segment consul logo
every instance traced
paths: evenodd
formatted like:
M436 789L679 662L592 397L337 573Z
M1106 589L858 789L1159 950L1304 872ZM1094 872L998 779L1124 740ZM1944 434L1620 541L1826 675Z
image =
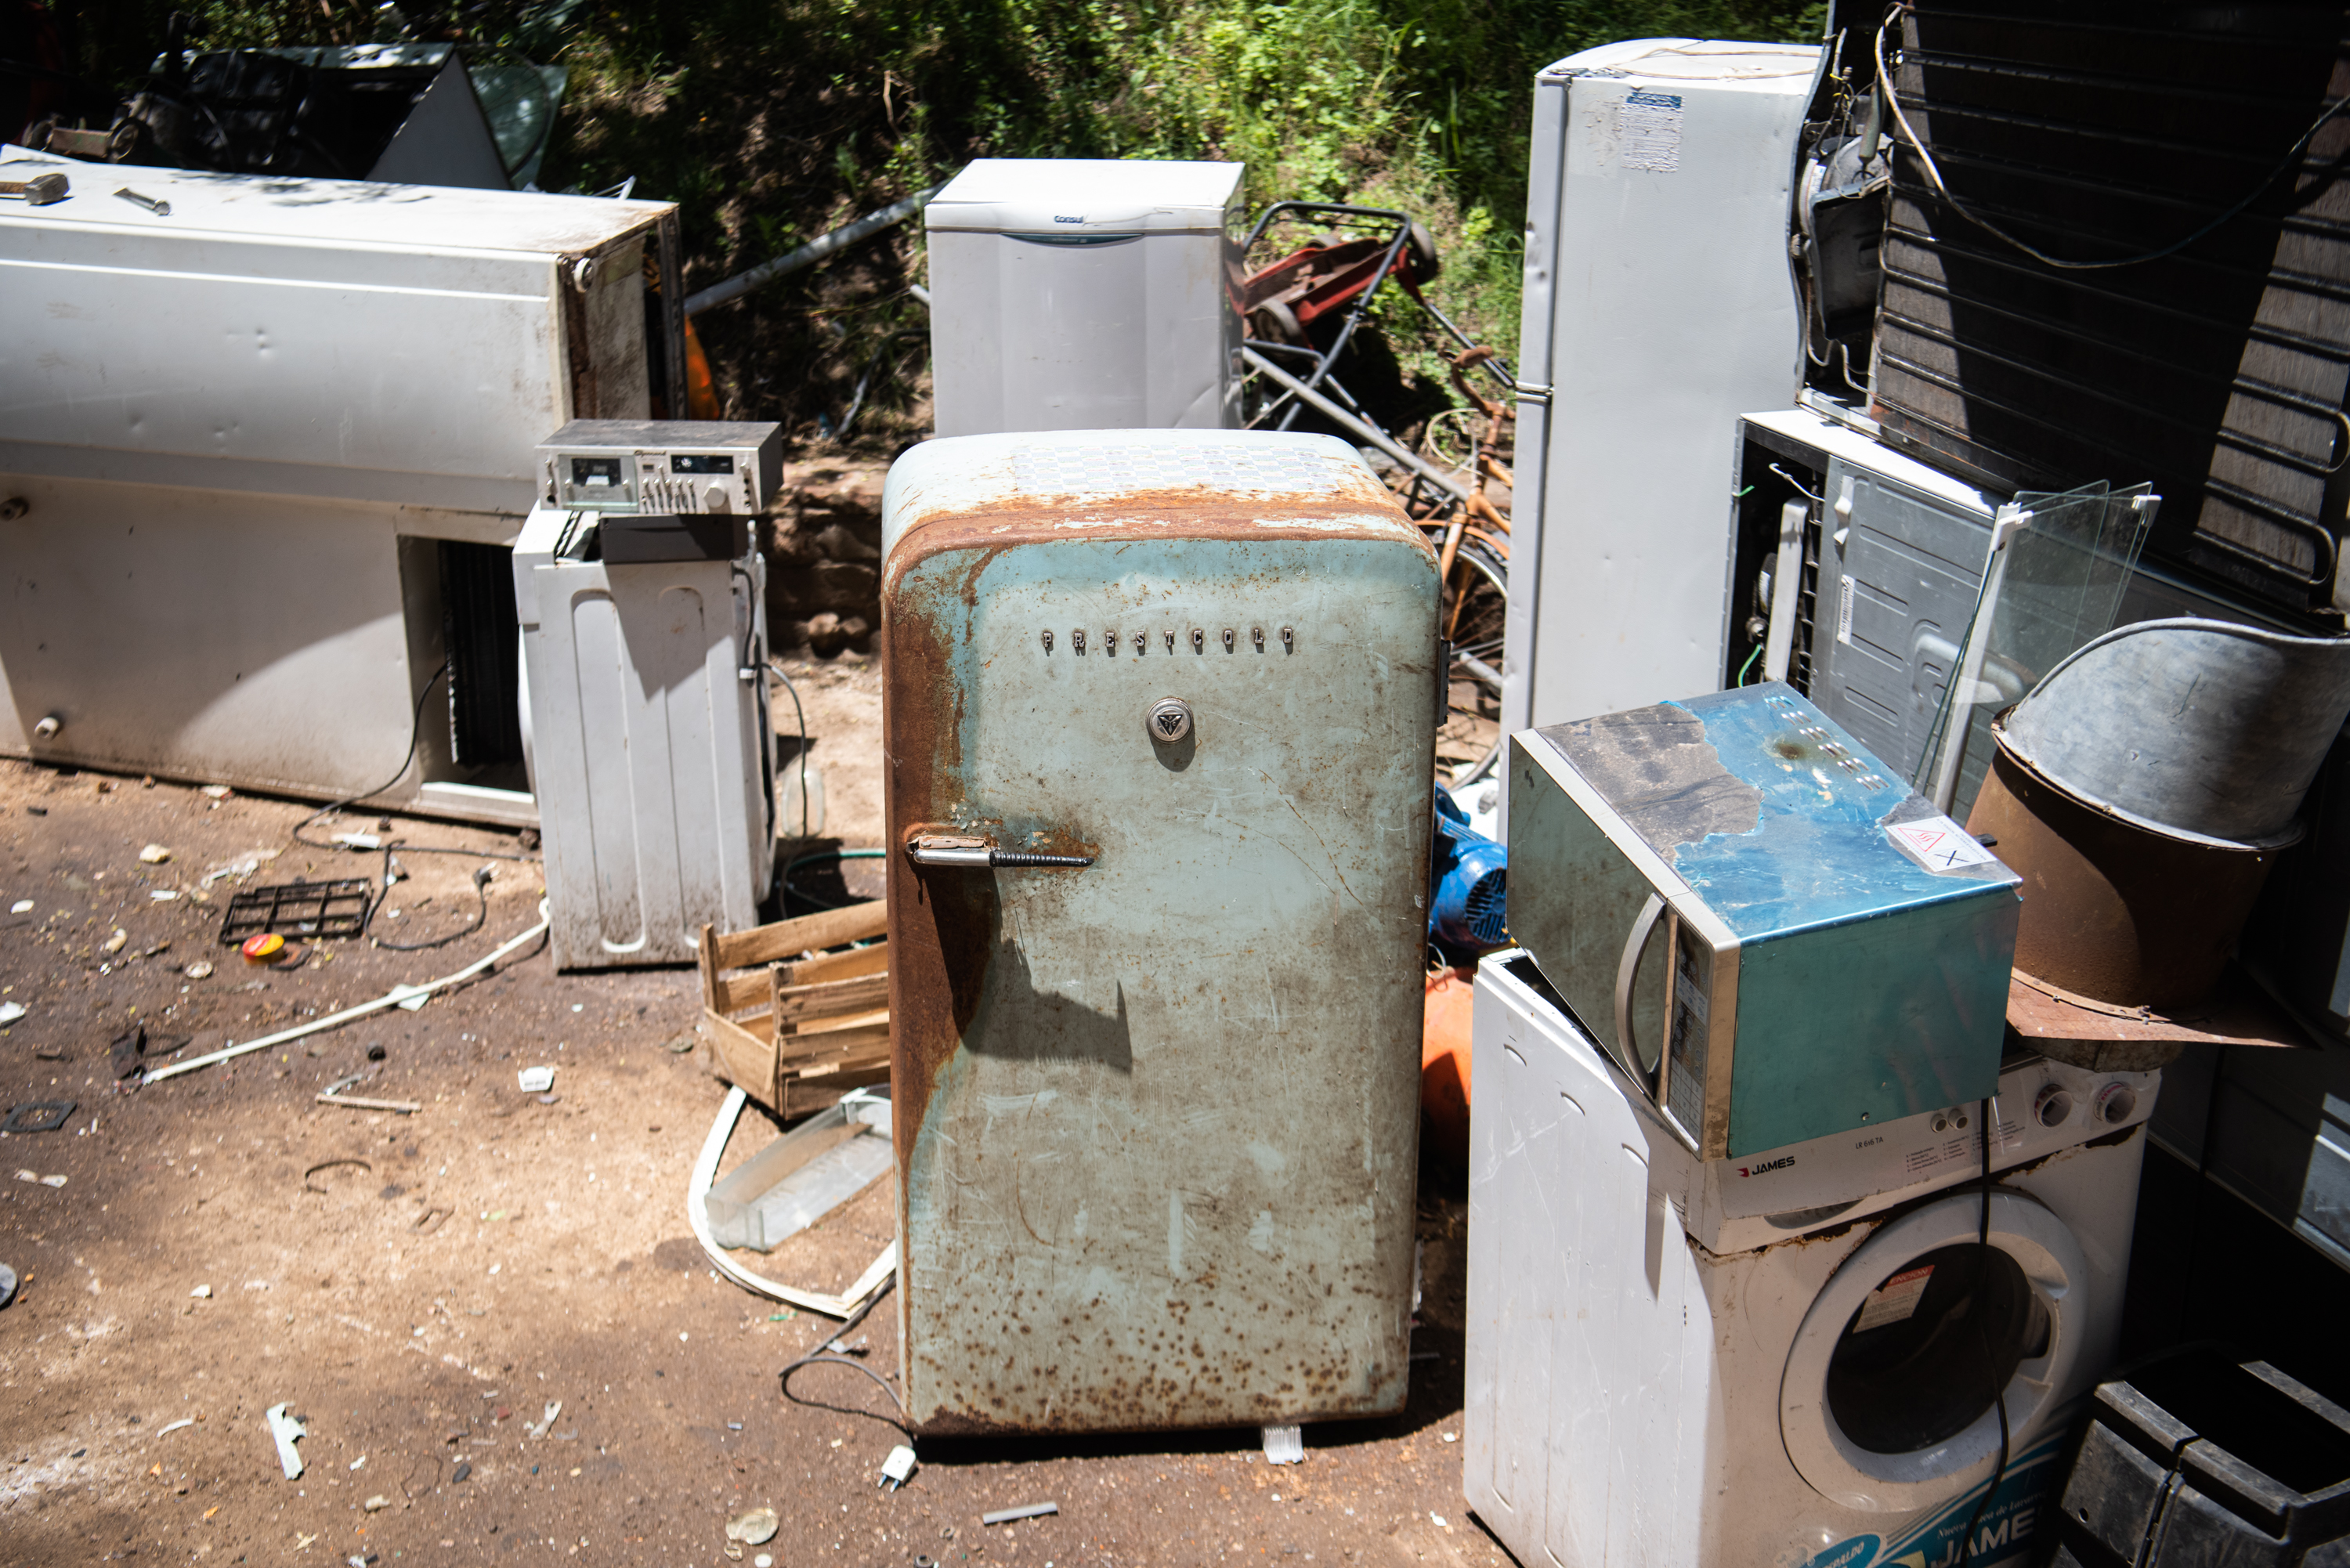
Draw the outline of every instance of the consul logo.
M1765 1162L1758 1162L1751 1166L1739 1167L1740 1177L1744 1178L1789 1168L1796 1163L1795 1157L1790 1155Z

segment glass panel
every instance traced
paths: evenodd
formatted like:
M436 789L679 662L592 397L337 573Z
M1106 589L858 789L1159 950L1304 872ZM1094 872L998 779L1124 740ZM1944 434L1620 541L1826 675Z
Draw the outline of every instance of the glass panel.
M2020 493L1994 524L1994 544L1964 645L1948 681L1913 784L1944 810L1963 822L1992 755L1991 720L2027 694L2045 672L2082 646L2113 628L2123 595L2159 502L2146 483L2114 492L2101 482L2070 493Z

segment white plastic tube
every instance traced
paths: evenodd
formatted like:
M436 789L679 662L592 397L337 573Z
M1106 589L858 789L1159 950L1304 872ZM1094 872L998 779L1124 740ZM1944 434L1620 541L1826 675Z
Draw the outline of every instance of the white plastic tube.
M389 1008L425 998L441 990L475 975L549 929L548 905L544 899L539 906L540 921L466 968L421 986L403 984L376 999L276 1033L229 1046L198 1057L148 1071L140 1080L142 1086L190 1071L307 1036Z
M893 1240L844 1294L838 1296L806 1291L775 1282L742 1268L714 1242L705 1211L704 1198L715 1181L717 1167L748 1098L740 1085L730 1088L692 1169L686 1201L687 1218L695 1236L715 1267L735 1282L760 1294L824 1315L846 1319L879 1292L895 1272L898 1245Z

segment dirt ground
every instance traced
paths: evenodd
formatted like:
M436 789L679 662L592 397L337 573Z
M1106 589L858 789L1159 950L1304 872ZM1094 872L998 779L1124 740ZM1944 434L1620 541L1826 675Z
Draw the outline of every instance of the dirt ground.
M1308 1428L1305 1465L1267 1467L1253 1431L920 1444L921 1469L899 1492L876 1484L896 1433L879 1388L837 1367L803 1370L793 1390L840 1411L785 1402L775 1374L837 1326L721 1282L688 1231L687 1179L724 1092L696 1034L697 981L685 970L558 976L535 943L456 991L126 1094L115 1091L108 1042L136 1023L150 1033L150 1064L255 1037L464 967L535 922L539 873L522 837L442 823L348 815L311 832L374 831L411 846L370 937L410 942L463 929L474 917L473 868L493 866L482 929L430 950L398 952L353 939L318 942L293 964L255 969L216 940L228 898L243 885L380 874L382 856L297 846L308 805L7 763L0 763L0 994L27 1011L0 1032L0 1100L74 1102L58 1131L0 1135L0 1258L23 1282L0 1320L0 1558L22 1565L114 1561L321 1563L601 1562L694 1565L723 1563L729 1515L770 1506L782 1529L741 1559L888 1564L1189 1564L1251 1559L1463 1566L1508 1562L1460 1501L1462 1202L1458 1177L1423 1174L1424 1289L1409 1409L1393 1420ZM827 785L827 843L879 839L878 675L868 659L790 661ZM829 1291L844 1286L890 1238L890 1208L880 1186L769 1255L741 1254L755 1272ZM847 1346L885 1378L899 1358L892 1302L886 1299ZM284 1479L263 1412L282 1403L307 1425L300 1480ZM317 1104L320 1090L359 1073L345 1093L419 1103L413 1116ZM982 1511L1049 1500L1057 1516L983 1528ZM775 1125L753 1113L735 1132L727 1166L757 1151ZM520 1093L518 1070L553 1065L551 1095ZM262 854L250 874L207 877Z

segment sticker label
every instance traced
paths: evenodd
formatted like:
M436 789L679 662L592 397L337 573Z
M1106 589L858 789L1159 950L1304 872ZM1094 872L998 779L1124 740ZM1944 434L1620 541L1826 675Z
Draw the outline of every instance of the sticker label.
M1996 857L1961 826L1945 815L1887 826L1886 831L1892 843L1933 873L1945 874L1996 862Z
M1684 110L1681 96L1635 88L1617 108L1617 130L1622 166L1627 169L1667 173L1678 171Z
M1837 616L1837 641L1845 645L1850 646L1855 600L1855 579L1847 574L1841 577L1840 601Z
M1914 1314L1934 1271L1932 1264L1898 1272L1868 1295L1859 1311L1852 1331L1862 1332L1907 1320Z

